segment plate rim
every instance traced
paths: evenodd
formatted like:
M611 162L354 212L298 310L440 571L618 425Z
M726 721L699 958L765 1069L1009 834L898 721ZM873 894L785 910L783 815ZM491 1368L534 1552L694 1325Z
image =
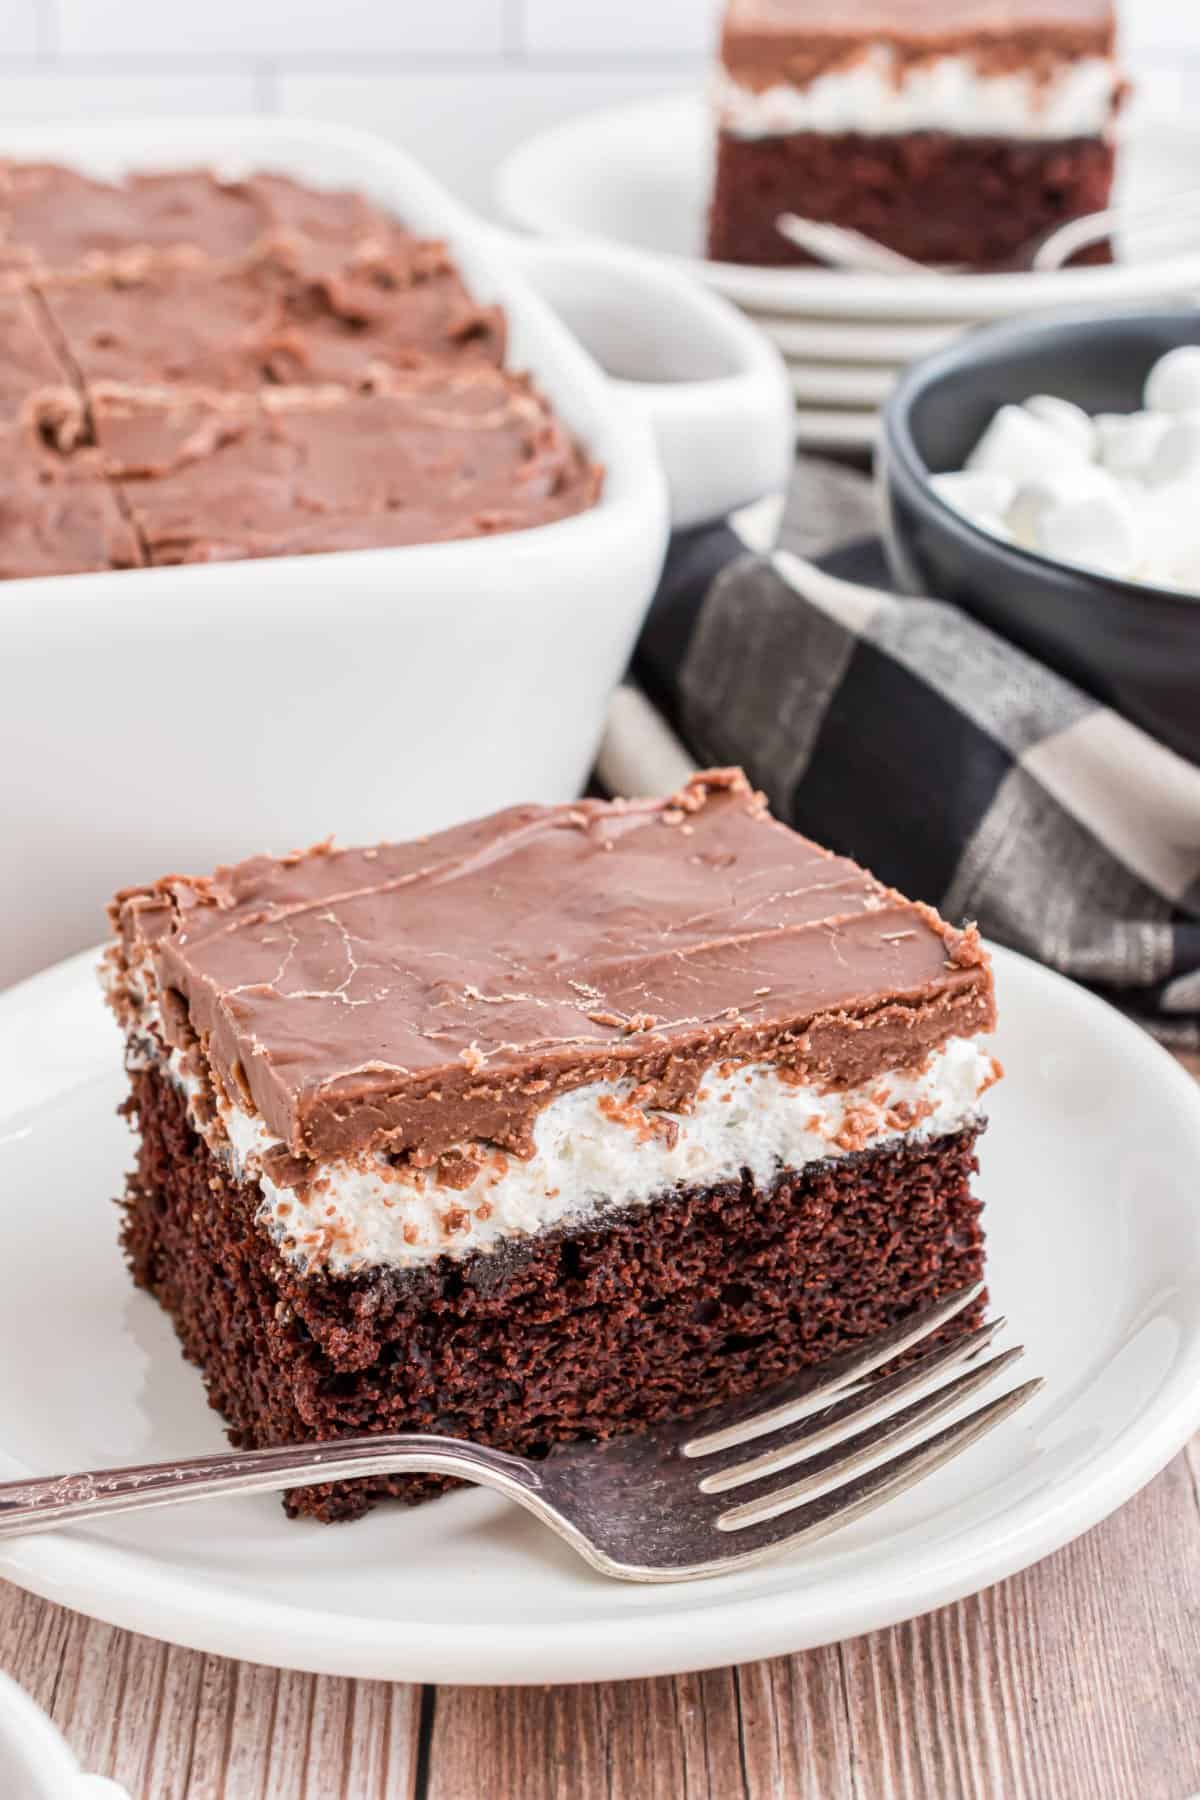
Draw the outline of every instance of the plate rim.
M797 402L793 417L794 436L798 450L812 454L869 455L877 448L881 427L882 415L879 409L836 407L820 407Z
M880 274L846 275L839 271L810 268L775 268L727 263L639 244L638 249L691 274L747 310L796 317L817 313L922 323L965 323L1064 306L1129 302L1200 286L1200 250L1146 263L1091 266L1034 276L1028 271L978 272L952 276L933 272L900 280ZM601 236L557 218L548 218L522 191L528 165L557 152L579 134L649 118L693 115L707 105L703 91L694 86L587 110L530 134L504 156L493 173L492 197L505 221L533 234L626 244L627 240ZM1159 135L1193 142L1200 164L1200 127L1183 118L1159 120L1145 114L1126 127L1126 137Z
M848 1596L844 1577L829 1595L790 1585L721 1600L709 1583L690 1584L686 1604L668 1611L599 1619L440 1625L431 1620L374 1619L264 1598L187 1573L158 1558L77 1530L0 1542L0 1574L28 1591L112 1624L199 1651L315 1673L454 1685L536 1685L641 1678L721 1667L837 1642L922 1615L1012 1576L1057 1550L1110 1515L1157 1475L1200 1427L1200 1311L1189 1342L1149 1407L1093 1463L1048 1495L1036 1491L949 1541L909 1547L895 1579ZM1054 1000L1081 1007L1134 1055L1157 1063L1157 1075L1200 1120L1200 1088L1164 1047L1101 998L1019 953L989 943L999 974L1015 963ZM0 1028L10 1005L37 1004L42 988L93 974L98 950L81 952L0 994Z

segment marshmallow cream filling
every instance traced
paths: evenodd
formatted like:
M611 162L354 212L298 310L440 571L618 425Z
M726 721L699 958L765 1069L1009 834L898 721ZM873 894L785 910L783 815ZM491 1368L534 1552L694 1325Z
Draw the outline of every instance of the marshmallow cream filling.
M1115 62L1097 55L1065 61L1060 71L1048 78L1023 71L984 73L968 55L945 55L900 68L889 46L877 43L852 65L823 74L801 88L783 82L760 92L742 85L721 70L716 77L714 99L721 128L738 137L757 138L798 133L892 135L931 130L961 136L992 136L1038 140L1105 135L1113 118L1120 78Z
M595 1082L560 1095L543 1109L534 1128L535 1154L525 1160L482 1145L477 1170L466 1186L449 1186L433 1169L413 1169L378 1155L325 1163L306 1190L279 1187L263 1172L262 1158L280 1146L255 1115L217 1097L217 1122L180 1050L164 1051L154 1001L146 1000L126 1051L130 1068L156 1066L184 1093L195 1128L240 1180L257 1182L262 1198L257 1217L289 1260L304 1269L323 1267L338 1275L378 1266L406 1268L498 1248L505 1241L653 1202L680 1185L703 1187L740 1179L743 1169L762 1187L787 1170L888 1143L952 1134L977 1118L979 1097L997 1076L997 1066L979 1039L952 1038L915 1070L882 1074L860 1088L830 1091L796 1081L770 1063L724 1064L706 1071L691 1114L642 1112L629 1082Z

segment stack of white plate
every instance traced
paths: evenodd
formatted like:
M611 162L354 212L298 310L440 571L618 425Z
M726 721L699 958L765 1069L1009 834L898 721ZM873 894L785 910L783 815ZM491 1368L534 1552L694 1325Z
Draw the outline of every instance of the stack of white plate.
M703 96L685 94L584 116L529 140L500 166L496 198L508 220L541 234L597 238L620 242L685 263L695 274L757 318L787 359L796 392L798 441L810 448L870 449L880 407L901 369L972 324L1037 310L1133 306L1200 294L1200 229L1163 255L1163 237L1133 233L1119 245L1116 263L1043 274L856 274L825 268L769 269L711 262L702 255L711 175L712 125ZM1137 210L1200 187L1200 128L1182 123L1165 125L1137 117L1136 110L1124 127L1117 200Z

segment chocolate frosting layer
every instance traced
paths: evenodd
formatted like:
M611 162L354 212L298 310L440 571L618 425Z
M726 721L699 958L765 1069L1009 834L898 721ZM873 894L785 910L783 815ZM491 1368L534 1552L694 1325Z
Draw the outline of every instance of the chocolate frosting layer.
M721 41L721 60L729 75L743 86L761 90L781 82L802 87L831 70L853 65L870 45L889 44L901 64L947 55L967 55L987 74L1029 69L1038 78L1050 78L1065 61L1084 56L1114 57L1116 44L1116 15L1111 0L878 0L846 0L834 9L824 0L731 0L726 11Z
M221 262L241 256L262 240L284 231L345 252L366 248L378 254L408 234L358 192L311 190L283 175L261 174L226 182L203 168L134 174L120 182L107 183L55 164L0 161L0 244L20 249L22 263L39 271L101 270L134 246L154 250L192 249Z
M153 565L442 541L545 524L585 509L596 498L601 478L528 380L479 363L427 368L394 378L385 393L347 394L343 389L266 389L258 397L96 388L91 416L104 468L115 479Z
M498 309L474 304L441 244L411 239L403 253L366 257L331 271L301 243L283 238L233 263L218 263L194 251L127 253L102 274L47 277L40 291L85 383L178 384L251 392L266 384L339 383L356 388L378 386L393 371L471 351L498 365L504 352L503 318Z
M259 173L234 182L197 169L133 175L110 184L57 165L0 160L0 427L13 426L0 455L0 499L9 527L0 577L400 546L524 529L562 519L595 503L603 478L528 378L501 372L507 337L503 310L472 299L444 243L417 237L359 192L307 188L285 175ZM29 466L16 466L21 445L29 446Z
M0 166L0 235L5 243L21 247L37 272L94 266L134 245L163 248L188 244L216 257L226 258L244 253L264 231L264 211L249 183L225 184L201 169L133 177L117 185L94 180L76 171L55 165L2 162Z
M0 426L0 580L137 567L143 562L139 541L115 494L90 452L67 460L42 443L38 432L26 421ZM78 414L71 415L69 396L64 418L79 428ZM50 419L46 428L51 431L59 420Z
M643 1084L639 1105L686 1109L707 1066L724 1059L774 1061L807 1080L849 1085L887 1068L911 1067L949 1037L990 1029L995 1019L990 969L978 941L770 818L740 771L708 771L668 800L519 807L410 843L252 859L204 878L173 877L118 895L111 908L122 968L159 986L170 1041L201 1050L216 1081L307 1162L377 1149L428 1156L476 1139L528 1155L537 1113L556 1093L592 1081L628 1076Z
M10 292L0 291L0 422L12 422L29 415L30 394L42 388L52 388L70 383L71 373L69 365L59 351L35 296L18 289Z

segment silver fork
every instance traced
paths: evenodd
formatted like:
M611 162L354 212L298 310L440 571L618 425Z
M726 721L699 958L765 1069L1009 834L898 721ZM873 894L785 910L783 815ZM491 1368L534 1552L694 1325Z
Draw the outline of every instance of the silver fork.
M1194 243L1200 230L1200 193L1194 190L1163 197L1149 207L1116 206L1071 220L1036 238L1011 258L1011 271L1026 269L1039 273L1056 272L1082 251L1119 232L1126 235L1134 231L1157 233L1166 239L1161 253L1168 254ZM776 229L796 246L825 263L848 272L923 275L961 272L957 267L933 268L891 249L854 229L785 212L776 218Z
M605 1575L646 1582L695 1579L747 1567L857 1520L945 1464L1017 1410L1044 1384L1035 1378L926 1437L926 1428L953 1412L1022 1355L1020 1347L975 1361L1005 1322L998 1318L924 1354L902 1370L880 1375L880 1368L929 1337L981 1295L979 1283L875 1338L861 1350L811 1369L757 1396L602 1443L576 1445L536 1462L454 1438L412 1434L378 1435L0 1484L0 1538L151 1507L379 1475L428 1474L453 1477L495 1489L529 1510ZM965 1364L965 1371L933 1388L929 1384Z

